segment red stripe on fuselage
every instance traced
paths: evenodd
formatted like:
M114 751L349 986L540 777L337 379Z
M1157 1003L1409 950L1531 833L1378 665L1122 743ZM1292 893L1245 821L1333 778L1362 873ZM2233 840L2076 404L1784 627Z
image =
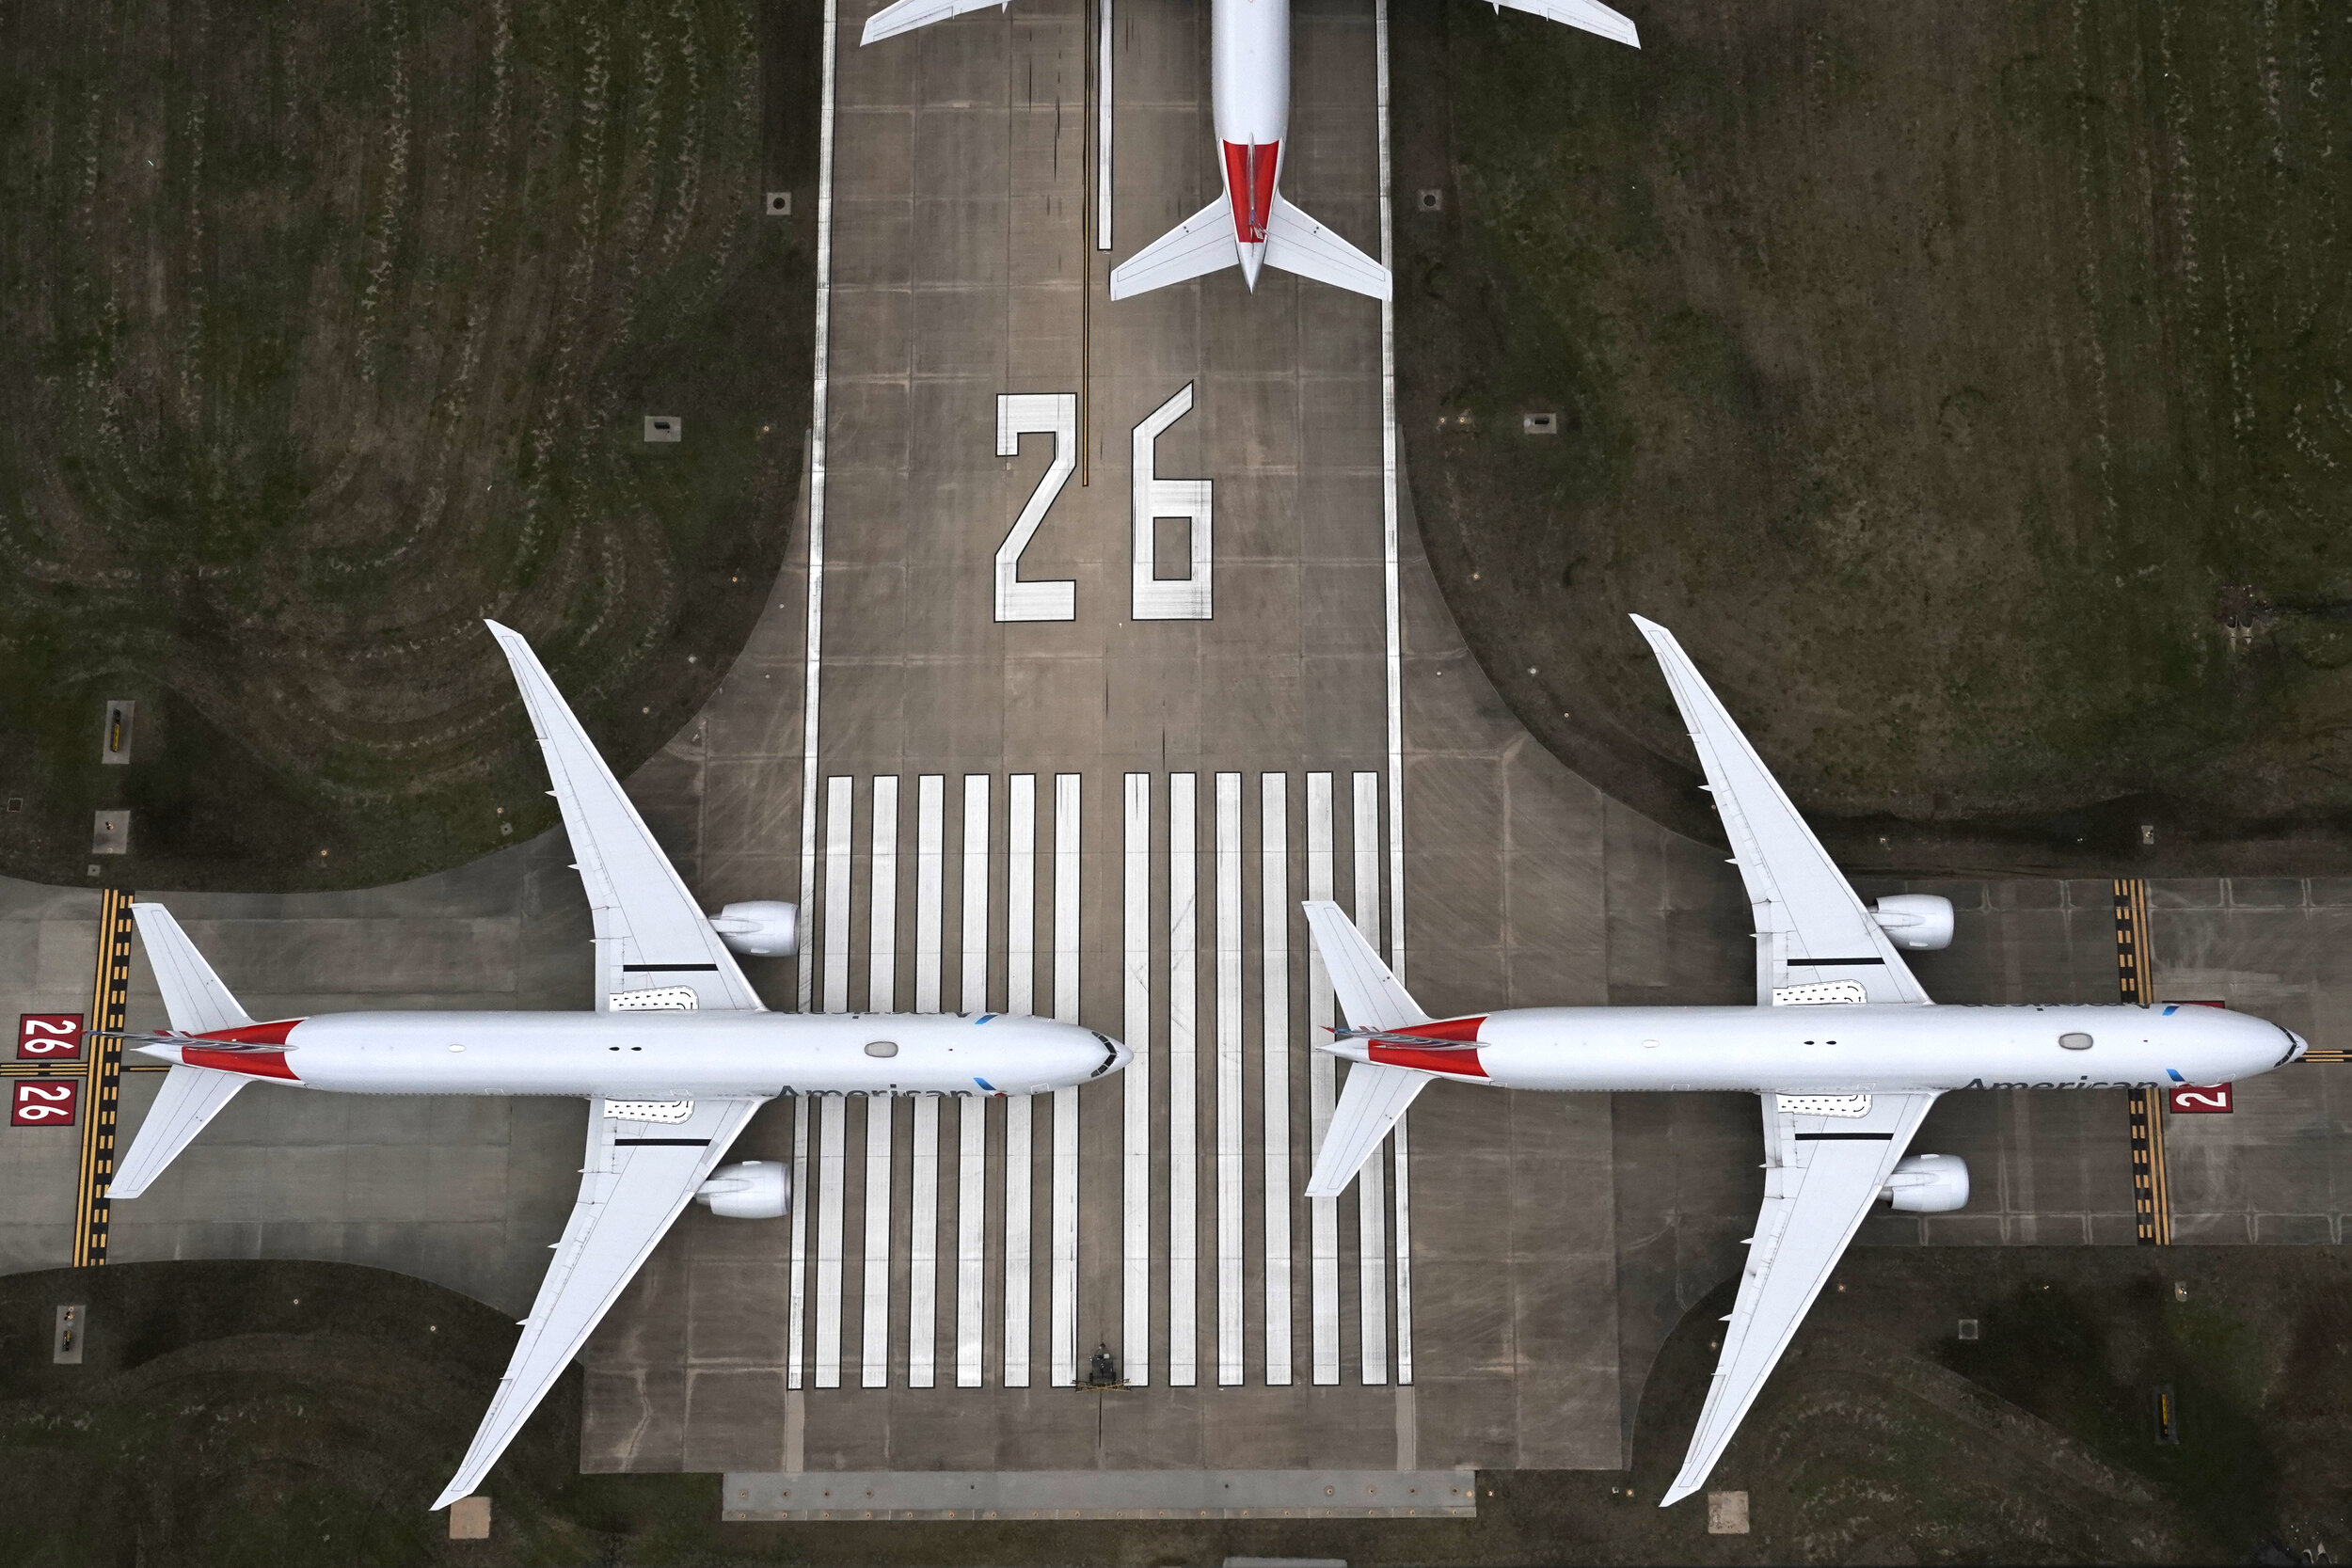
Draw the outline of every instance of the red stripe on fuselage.
M1223 145L1228 183L1239 244L1255 245L1265 241L1275 181L1279 144L1247 145L1228 142Z
M250 1049L213 1049L192 1044L181 1048L181 1060L183 1065L293 1082L300 1081L289 1067L283 1051Z
M1436 1039L1475 1044L1480 1040L1480 1030L1488 1015L1480 1015L1397 1027L1382 1034L1422 1039Z
M289 1019L202 1033L192 1037L197 1039L238 1045L284 1046L292 1030L305 1021L301 1019Z
M1449 1075L1484 1078L1488 1076L1480 1062L1476 1050L1415 1048L1384 1045L1375 1042L1368 1045L1368 1057L1374 1063Z

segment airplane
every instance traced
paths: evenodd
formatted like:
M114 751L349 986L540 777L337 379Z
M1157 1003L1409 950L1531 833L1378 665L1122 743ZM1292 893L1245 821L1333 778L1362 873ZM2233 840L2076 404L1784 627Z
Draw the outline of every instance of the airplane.
M214 1117L250 1083L362 1094L565 1095L590 1101L581 1188L505 1373L437 1510L474 1491L690 1200L727 1218L782 1218L793 1199L787 1167L770 1160L719 1164L755 1112L773 1098L797 1094L1038 1095L1119 1072L1131 1058L1123 1044L1078 1025L1006 1014L783 1014L766 1010L734 956L787 956L796 949L797 911L774 900L731 904L709 917L692 897L522 636L485 622L509 661L543 752L593 914L597 1006L595 1012L371 1012L256 1022L240 1006L163 905L132 906L169 1017L167 1031L116 1033L139 1053L171 1065L153 1106L111 1180L113 1199L137 1199Z
M1384 301L1391 296L1389 269L1284 198L1278 188L1286 150L1290 68L1289 0L1212 0L1212 100L1223 191L1209 205L1112 270L1109 297L1120 300L1238 264L1252 293L1264 264ZM1639 48L1634 23L1597 0L1491 0L1498 14L1504 6ZM866 45L992 5L1007 9L1011 0L896 0L868 18L860 43Z
M1545 1007L1431 1020L1336 904L1309 901L1306 915L1346 1023L1323 1049L1353 1063L1305 1193L1336 1197L1427 1084L1442 1079L1489 1087L1576 1091L1734 1090L1759 1095L1765 1148L1766 1193L1714 1374L1681 1468L1660 1506L1669 1506L1702 1486L1865 1217L1881 1199L1904 1212L1945 1212L1965 1206L1970 1178L1961 1157L1905 1151L1937 1097L1958 1089L2081 1089L2218 1084L2260 1074L2303 1057L2308 1042L2278 1023L2203 1006L1932 1006L1901 954L1948 946L1954 931L1950 902L1930 895L1889 895L1866 909L1670 631L1634 616L1663 670L1699 758L1756 916L1756 1005L1750 1006Z

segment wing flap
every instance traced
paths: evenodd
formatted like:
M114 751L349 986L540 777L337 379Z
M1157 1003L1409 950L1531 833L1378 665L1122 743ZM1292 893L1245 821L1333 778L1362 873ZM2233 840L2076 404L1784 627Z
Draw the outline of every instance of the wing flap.
M1266 232L1265 264L1382 301L1391 297L1391 277L1387 268L1279 194L1275 195Z
M1240 259L1231 210L1222 193L1207 206L1115 268L1110 278L1110 298L1120 300L1238 264Z
M698 1101L686 1119L670 1125L616 1120L605 1115L603 1101L592 1102L585 1165L580 1194L505 1373L455 1476L432 1506L436 1511L475 1490L765 1099L746 1097Z
M696 990L703 1010L765 1011L727 948L592 743L525 639L493 621L485 623L509 660L547 764L593 915L597 957L597 1008L608 1011L614 992L685 985Z
M1931 999L1670 631L1638 615L1633 620L1655 652L1695 747L1755 913L1757 948L1757 1000L1769 1005L1773 990L1850 980L1860 985L1870 1002L1924 1004Z
M1761 1096L1768 1154L1765 1196L1716 1370L1680 1472L1661 1501L1664 1507L1701 1488L1907 1148L1937 1093L1874 1094L1862 1116L1804 1114L1784 1109L1778 1096ZM1820 1097L1789 1097L1799 1104Z

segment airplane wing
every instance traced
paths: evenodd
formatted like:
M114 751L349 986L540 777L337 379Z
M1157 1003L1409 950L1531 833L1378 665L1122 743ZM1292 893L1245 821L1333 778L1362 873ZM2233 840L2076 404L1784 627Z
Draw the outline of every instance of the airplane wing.
M1331 1121L1317 1150L1305 1196L1335 1197L1346 1187L1409 1108L1419 1092L1436 1075L1416 1069L1369 1062L1350 1064ZM1315 946L1349 1030L1358 1033L1402 1028L1431 1022L1339 905L1328 900L1308 900L1301 903Z
M1009 8L1009 0L897 0L867 19L860 42L865 45L917 29L942 20L995 6L1002 9Z
M1925 1004L1930 1000L1885 933L1879 927L1674 637L1662 626L1636 615L1632 618L1659 658L1700 760L1756 915L1758 1005L1770 1005L1774 990L1792 986L1859 988L1858 1001Z
M1493 0L1497 12L1505 8L1533 14L1562 24L1590 32L1634 48L1640 48L1639 34L1632 21L1595 0Z
M759 1106L766 1096L696 1101L682 1121L615 1120L612 1102L592 1102L585 1164L580 1194L501 1383L455 1475L433 1506L435 1511L473 1493Z
M586 735L525 639L496 622L485 622L508 658L543 752L594 918L598 1010L610 1010L615 993L667 988L691 988L702 1010L765 1011L729 951Z
M1391 279L1388 269L1276 192L1266 233L1265 264L1370 297L1386 300L1391 296Z
M128 1152L114 1169L108 1188L110 1198L126 1200L140 1197L176 1157L253 1077L247 1074L177 1064L170 1066L164 1084Z
M1120 300L1238 264L1240 259L1230 205L1222 191L1208 205L1113 269L1110 279L1110 298Z
M1762 1095L1767 1154L1765 1196L1716 1370L1681 1470L1661 1501L1664 1507L1701 1488L1871 1206L1877 1200L1937 1095L1935 1091L1839 1097Z

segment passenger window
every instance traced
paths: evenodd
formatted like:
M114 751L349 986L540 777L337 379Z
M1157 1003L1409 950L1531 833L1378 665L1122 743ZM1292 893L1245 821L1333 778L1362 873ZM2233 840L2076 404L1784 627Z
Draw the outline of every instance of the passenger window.
M894 1057L898 1053L898 1048L896 1042L885 1040L878 1040L867 1043L865 1047L865 1053L870 1056L882 1058Z
M2078 1051L2090 1049L2093 1043L2092 1037L2087 1033L2070 1032L2060 1035L2058 1043L2065 1049Z

